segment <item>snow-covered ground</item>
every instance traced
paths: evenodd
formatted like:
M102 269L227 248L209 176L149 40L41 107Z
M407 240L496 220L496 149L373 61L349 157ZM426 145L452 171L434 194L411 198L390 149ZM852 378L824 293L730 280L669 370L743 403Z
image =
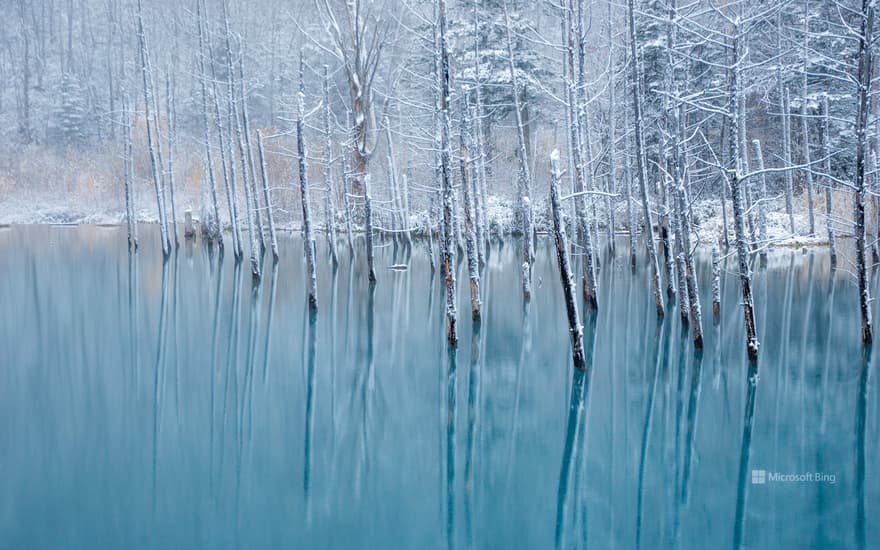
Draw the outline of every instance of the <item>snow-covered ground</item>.
M70 201L62 194L49 194L38 196L28 193L11 193L0 196L0 224L124 224L123 206L116 200L106 200L102 193L96 193L86 200ZM824 196L817 195L814 207L815 217L815 236L809 236L809 216L806 197L795 196L794 209L795 235L790 230L790 220L786 212L783 198L779 197L769 200L767 218L767 248L783 248L827 245L827 237ZM723 240L724 218L719 198L699 200L692 208L692 219L694 226L694 238L703 245L710 246ZM515 205L499 197L489 196L486 209L488 233L496 238L511 233L516 229ZM835 205L832 224L836 235L845 237L853 234L849 220L853 201L846 192L835 193ZM140 222L155 223L157 219L154 203L146 195L139 200L138 218ZM181 224L185 209L191 208L195 219L200 219L199 196L180 196L177 212ZM533 218L537 231L547 231L547 223L544 201L535 200ZM417 231L425 229L429 222L427 211L412 213L409 225ZM625 232L627 220L626 204L621 201L617 204L616 218L617 232ZM291 221L278 220L277 226L283 230L297 230L300 223L295 219ZM733 214L728 200L727 219L729 238L733 241ZM868 229L878 226L874 209L868 208ZM605 215L601 204L598 211L600 230L604 236ZM344 232L345 225L340 213L337 228ZM313 208L313 212L320 215L322 208ZM636 209L636 217L640 221L640 208ZM318 225L323 227L323 222L319 217Z

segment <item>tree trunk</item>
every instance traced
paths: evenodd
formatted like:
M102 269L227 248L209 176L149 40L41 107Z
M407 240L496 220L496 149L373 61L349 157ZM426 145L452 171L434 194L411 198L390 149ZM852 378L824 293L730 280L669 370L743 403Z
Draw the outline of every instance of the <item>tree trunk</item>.
M855 177L856 192L854 210L856 257L856 264L858 281L862 339L866 345L872 342L872 327L866 258L866 239L865 206L867 191L866 171L868 106L871 79L873 71L873 61L870 46L872 40L874 12L873 0L862 0L861 31L859 38L858 73L856 136L857 143Z
M447 340L450 347L457 347L457 321L456 300L455 259L453 223L453 192L450 170L450 118L449 107L450 85L449 62L447 39L446 0L437 0L440 32L439 37L440 61L439 65L440 79L440 112L442 120L441 125L441 176L443 211L443 264L446 281L446 302Z
M301 70L300 77L300 87L298 95L298 117L296 123L298 164L304 236L304 249L308 272L308 298L310 311L317 311L318 306L317 293L317 283L315 249L315 242L312 230L308 182L307 177L307 158L304 140L304 89Z
M470 124L469 115L470 107L467 100L467 91L463 89L461 101L463 105L462 112L460 143L460 165L464 204L464 222L467 259L471 301L472 318L473 322L479 322L481 318L480 283L478 248L474 218L474 212L471 187L471 171L469 154L471 147Z
M570 334L570 340L574 367L579 370L586 370L586 365L584 351L582 329L576 302L573 276L569 261L567 240L562 220L559 193L558 189L560 177L559 160L559 151L555 149L551 155L551 172L550 195L555 242L562 289L564 294Z
M327 227L327 236L332 262L334 269L338 266L338 258L336 246L335 207L334 201L332 168L333 146L333 134L331 122L330 93L330 86L328 66L324 64L323 69L323 120L325 141L324 146L324 152L323 173L325 189L325 215Z
M748 262L749 256L748 248L745 236L742 194L740 187L740 174L741 166L739 152L739 140L733 139L729 141L731 149L731 165L729 169L729 175L733 204L735 240L739 264L739 273L741 282L748 357L750 362L757 362L759 345L758 341L751 286L751 275ZM740 65L741 61L739 51L739 25L733 25L733 64L729 72L730 76L728 115L732 129L737 129L740 122L738 114L738 107L741 100L740 81Z
M263 196L266 207L266 214L270 236L271 249L274 262L279 258L276 232L274 222L274 217L268 182L268 174L264 151L262 131L257 130L258 155L259 159Z
M511 80L516 118L519 149L520 179L520 202L522 222L523 254L522 272L523 276L523 297L528 302L531 297L531 267L533 260L532 242L533 234L530 197L531 175L529 164L528 145L526 137L519 93L520 87L514 63L514 53L509 15L506 3L504 5L509 73Z
M636 45L634 11L633 0L628 0L627 4L628 8L629 36L630 41L632 76L631 88L634 116L634 135L636 146L637 173L639 184L646 230L646 237L651 273L652 284L657 315L663 318L664 312L656 244L653 237L653 225L647 188L646 176L644 138L642 128L641 86L639 74L639 65Z

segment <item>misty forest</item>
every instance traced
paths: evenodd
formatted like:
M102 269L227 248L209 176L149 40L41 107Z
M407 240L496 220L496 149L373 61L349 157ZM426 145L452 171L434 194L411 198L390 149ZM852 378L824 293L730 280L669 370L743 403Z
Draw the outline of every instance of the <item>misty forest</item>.
M880 278L880 95L875 0L0 0L0 456L0 547L606 548L870 548L880 546L879 413L873 344Z

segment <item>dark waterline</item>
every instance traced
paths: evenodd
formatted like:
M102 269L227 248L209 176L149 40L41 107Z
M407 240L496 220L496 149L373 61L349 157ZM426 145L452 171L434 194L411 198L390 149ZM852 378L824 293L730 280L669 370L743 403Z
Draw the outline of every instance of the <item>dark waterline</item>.
M532 304L522 306L516 243L493 247L483 277L483 324L476 326L462 313L457 352L446 350L442 279L431 275L425 247L416 244L410 256L388 244L377 250L378 285L370 291L363 254L352 265L345 253L335 274L319 238L318 313L308 314L302 242L297 236L283 236L278 267L265 266L262 284L254 288L246 265L190 242L163 264L154 225L141 227L141 251L129 257L124 227L32 227L0 228L0 548L115 547L480 548L623 547L731 548L738 536L747 548L877 548L880 495L876 359L860 347L856 285L843 269L832 278L825 250L774 252L766 268L755 266L754 290L761 349L757 370L747 365L737 276L724 273L721 319L713 325L709 257L697 262L704 309L705 352L697 355L674 310L658 325L644 263L632 275L626 254L602 262L598 316L584 315L587 356L593 367L583 376L571 368L567 325L552 243L539 241ZM777 481L771 474L825 474L824 481ZM467 284L459 285L460 312L467 312ZM752 484L757 469L767 471L765 484ZM385 269L396 263L410 263L407 272Z

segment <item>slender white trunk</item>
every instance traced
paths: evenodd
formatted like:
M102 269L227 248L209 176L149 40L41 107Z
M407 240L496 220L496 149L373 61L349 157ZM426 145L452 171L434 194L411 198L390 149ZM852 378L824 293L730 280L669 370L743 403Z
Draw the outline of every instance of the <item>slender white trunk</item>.
M457 347L457 329L456 290L454 236L453 195L451 170L450 129L449 97L451 92L450 87L449 60L447 40L446 0L437 0L439 23L439 47L440 53L439 68L440 84L439 88L441 124L440 138L441 146L441 172L443 223L443 265L446 282L446 303L447 339L449 347Z
M470 161L471 138L469 114L470 108L467 99L467 91L462 89L462 114L460 140L460 166L464 205L464 222L466 249L471 300L472 320L479 323L481 316L480 283L478 249L472 197L471 183L472 179Z
M334 200L332 166L333 148L333 135L330 102L330 83L328 65L323 65L323 108L324 152L323 173L325 189L325 216L327 228L327 236L332 262L334 269L338 266L338 258L336 246L335 205Z
M653 225L646 180L647 178L644 140L642 124L641 86L639 74L639 62L636 44L634 10L634 0L627 0L628 16L632 74L631 90L634 115L634 137L636 145L637 174L639 185L646 231L646 237L651 273L651 279L657 316L664 317L664 309L656 244L653 237Z
M270 237L271 249L274 261L278 261L278 250L277 239L274 221L274 216L268 182L268 175L265 157L262 132L257 130L258 155L259 159L263 196L266 207L266 213Z
M529 166L528 147L525 134L520 95L521 90L514 62L514 55L511 25L506 0L504 0L504 7L509 74L511 81L517 128L517 134L519 150L520 180L520 193L523 247L523 260L522 265L523 281L523 296L527 302L531 297L531 282L533 257L532 244L533 234L530 196L531 174Z
M142 9L141 0L138 0L138 9L137 16L139 48L145 108L145 119L148 147L150 155L151 168L156 196L163 253L165 257L169 256L171 247L167 232L164 192L160 178L151 126L150 99L151 90L149 73L150 69L149 56L146 44L146 38L143 26Z
M206 224L210 237L217 240L218 244L222 249L223 243L221 232L221 225L217 195L216 184L213 167L212 151L210 143L210 132L208 98L207 75L204 58L205 54L205 33L204 27L202 5L203 0L197 0L197 18L199 42L199 51L197 56L199 67L202 105L204 129L204 143L206 155L206 168L212 205L212 212L213 220L209 220Z
M300 87L298 95L298 116L296 124L298 165L304 236L304 249L308 273L308 299L310 311L316 311L318 307L317 292L317 281L315 251L315 242L312 230L308 182L307 177L307 158L304 140L304 86L302 80L302 69L300 75Z

